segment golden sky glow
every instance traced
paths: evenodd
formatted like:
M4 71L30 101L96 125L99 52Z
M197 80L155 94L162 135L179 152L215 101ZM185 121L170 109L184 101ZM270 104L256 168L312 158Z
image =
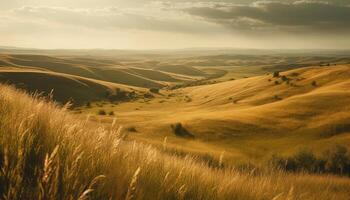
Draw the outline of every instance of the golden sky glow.
M13 0L9 1L0 1L0 46L15 46L37 48L102 48L125 49L168 49L198 47L230 47L253 48L348 48L350 43L350 7L346 0L313 1L309 0L272 1L214 0L164 1L140 0L40 0Z

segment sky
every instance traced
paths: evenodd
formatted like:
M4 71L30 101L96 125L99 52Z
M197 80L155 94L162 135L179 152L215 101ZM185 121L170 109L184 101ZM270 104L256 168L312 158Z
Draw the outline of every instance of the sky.
M116 49L170 49L193 48L243 48L266 49L350 49L350 0L0 0L0 46L12 46L32 48L59 49L82 49L93 48Z

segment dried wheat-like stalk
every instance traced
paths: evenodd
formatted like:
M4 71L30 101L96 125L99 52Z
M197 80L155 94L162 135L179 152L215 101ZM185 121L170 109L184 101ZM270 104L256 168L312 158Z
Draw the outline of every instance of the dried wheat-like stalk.
M184 199L185 195L187 190L185 184L183 185L179 188L177 192L178 194L178 199L182 199L180 200Z
M163 144L163 150L166 150L167 144L167 137L164 137Z
M225 151L224 151L220 154L219 161L219 167L223 167L223 160Z
M133 176L129 186L128 189L128 190L125 200L132 200L134 198L137 184L138 177L141 169L142 168L138 167Z

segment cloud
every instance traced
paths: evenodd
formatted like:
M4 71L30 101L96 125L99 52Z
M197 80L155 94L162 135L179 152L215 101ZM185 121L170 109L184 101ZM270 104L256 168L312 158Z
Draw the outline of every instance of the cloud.
M183 9L184 12L206 21L222 25L229 28L247 30L270 30L306 32L315 31L315 30L323 32L350 32L350 6L344 4L321 1L300 0L288 3L273 1L258 1L248 5L228 4L212 4L209 6L198 6Z
M109 30L113 29L126 30L135 30L158 31L170 32L193 33L204 33L208 32L208 27L215 27L215 25L200 21L194 24L193 19L185 16L181 17L162 14L155 14L151 12L145 13L144 10L124 10L117 7L111 7L94 9L92 8L87 9L77 8L56 7L38 6L24 6L22 7L11 10L9 15L18 19L24 19L28 22L39 22L48 24L53 23L64 25L77 26L92 29Z
M13 0L9 1L0 1L0 43L11 45L43 47L87 47L166 48L200 46L229 46L255 48L279 47L306 48L317 48L321 47L334 48L347 48L350 43L350 11L349 0L297 0L176 0L73 0Z

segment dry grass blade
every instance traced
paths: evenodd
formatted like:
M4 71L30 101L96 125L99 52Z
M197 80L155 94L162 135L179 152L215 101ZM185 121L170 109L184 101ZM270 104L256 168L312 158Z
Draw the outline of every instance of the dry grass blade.
M127 196L126 194L125 200L132 200L134 198L137 184L138 177L141 169L142 168L138 167L133 176L129 186L128 189Z
M79 196L78 200L85 200L89 198L89 194L93 192L95 190L91 189L88 189L84 191L81 195L82 196Z
M186 151L184 157L180 154L169 154L172 147L164 138L165 152L160 140L158 148L135 141L129 141L131 137L123 139L120 127L111 130L104 128L93 128L87 125L88 121L80 121L74 118L64 110L56 105L36 96L30 96L6 86L0 86L0 199L41 199L45 200L62 199L72 200L77 199L83 200L88 199L94 200L105 199L150 199L154 200L171 199L215 200L238 199L242 200L271 199L275 200L286 199L330 200L328 199L347 200L350 195L350 179L338 176L287 173L275 169L265 172L258 168L244 170L229 168L223 165L223 161L228 162L229 152L219 159L220 167L209 165L199 158L192 156Z

